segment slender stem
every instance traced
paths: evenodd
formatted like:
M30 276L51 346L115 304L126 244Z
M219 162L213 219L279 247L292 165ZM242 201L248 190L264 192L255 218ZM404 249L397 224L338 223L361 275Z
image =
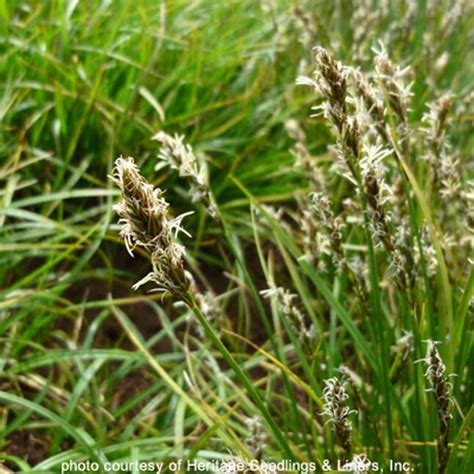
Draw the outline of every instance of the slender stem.
M384 317L382 312L377 263L372 236L369 230L368 207L368 200L362 182L362 178L357 168L357 179L363 211L368 246L369 270L372 292L372 301L375 318L375 322L376 328L379 334L378 342L380 358L379 365L385 409L385 413L387 422L387 431L390 455L393 458L395 452L393 428L392 423L391 400L389 386L390 382L388 365L386 352L388 347L386 343Z
M250 378L235 359L222 342L219 337L200 310L192 294L188 292L185 300L188 305L195 315L197 319L214 345L232 369L245 388L259 410L268 423L280 445L291 459L294 459L294 455L281 431L264 402L261 396L254 386Z

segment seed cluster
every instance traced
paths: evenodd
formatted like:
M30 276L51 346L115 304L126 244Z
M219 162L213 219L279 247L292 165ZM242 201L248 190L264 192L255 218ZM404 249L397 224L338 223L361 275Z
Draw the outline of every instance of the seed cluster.
M351 459L352 445L352 425L349 416L358 412L356 410L350 409L347 403L349 396L346 391L347 382L336 377L325 380L325 387L323 391L323 397L325 402L324 409L322 413L328 417L336 436L336 441L343 450L347 461Z
M198 159L190 145L184 143L184 137L177 134L173 136L161 131L152 137L162 145L158 156L160 160L179 172L179 176L188 180L190 184L189 194L192 202L199 202L203 204L211 217L217 219L218 215L216 206L212 192L209 185L208 173L208 169L205 161ZM159 170L162 167L160 162L155 169Z
M451 412L452 398L451 394L452 390L452 385L446 376L446 367L437 348L437 342L429 339L426 358L424 360L427 365L427 369L425 375L431 386L427 391L432 392L436 403L438 416L440 423L440 429L437 442L438 452L439 472L443 473L446 467L449 455L449 451L448 442L450 425L452 416Z
M122 200L113 207L119 217L119 223L123 225L120 234L124 240L128 252L133 256L133 252L136 247L141 247L150 255L153 271L134 285L134 290L149 282L155 283L159 291L168 291L177 295L182 294L188 285L183 263L185 247L177 242L177 235L182 231L181 222L189 213L183 214L175 218L171 218L168 209L169 205L163 197L163 192L146 181L141 174L133 159L120 157L116 160L114 168L110 177L112 181L120 190L122 194Z
M290 293L287 289L280 287L260 291L264 297L269 298L274 297L276 300L279 308L287 319L305 349L310 351L315 339L315 329L313 325L308 322L307 318L299 309L295 304L295 302L297 295Z

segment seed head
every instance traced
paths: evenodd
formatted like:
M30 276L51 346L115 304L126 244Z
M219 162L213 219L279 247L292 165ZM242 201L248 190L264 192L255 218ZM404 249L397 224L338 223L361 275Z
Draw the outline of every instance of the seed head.
M310 349L315 337L314 325L308 323L307 319L303 313L297 307L293 301L298 297L286 289L281 287L277 287L261 291L262 295L267 298L275 297L280 309L287 319L292 328L305 349Z
M353 456L352 460L348 462L343 465L343 472L349 474L368 474L373 472L373 468L372 463L366 454L357 454Z
M344 224L340 216L335 216L331 208L331 203L328 196L325 192L320 191L311 193L308 197L309 199L309 209L320 224L320 232L326 235L326 240L329 244L330 248L325 251L331 255L337 269L341 270L347 268L347 263L342 245L342 233Z
M358 124L354 117L348 115L346 99L347 93L347 78L349 73L349 69L345 67L331 56L328 51L321 47L315 47L316 70L313 79L306 77L299 77L296 84L312 86L318 94L323 98L323 102L318 106L314 108L316 115L322 114L326 118L330 120L334 126L338 140L337 146L339 155L347 162L348 166L352 169L358 156L359 136L359 129Z
M445 374L446 367L437 348L438 341L427 340L428 346L426 358L421 360L427 364L427 368L425 375L431 386L427 391L433 392L437 408L438 417L440 421L440 428L437 439L438 455L439 472L443 473L445 469L449 455L449 435L450 423L452 416L451 412L452 396L452 385Z
M300 210L299 219L299 224L301 231L302 239L303 255L301 259L317 265L319 271L323 272L327 270L326 266L325 257L331 255L331 243L328 235L321 224L314 210L309 195L299 203Z
M384 149L380 146L363 146L363 157L360 162L361 173L364 180L366 194L369 207L368 209L371 228L375 242L378 243L383 243L390 252L395 249L391 240L390 233L388 226L390 215L386 212L385 206L391 195L391 188L386 184L385 177L385 168L382 161L390 154L390 151Z
M453 100L452 94L445 94L439 98L435 103L428 104L429 111L423 115L422 120L424 127L419 130L424 134L426 144L432 154L431 156L427 156L424 158L428 160L432 163L438 159L444 148L448 146L446 139L446 131L449 121L448 119Z
M352 81L358 96L361 97L366 111L370 117L377 131L384 140L388 141L385 119L385 109L383 99L378 89L374 88L369 82L361 71L357 69L353 69L351 72Z
M311 188L316 189L324 189L325 185L323 175L309 151L304 142L297 142L290 151L295 157L295 166L300 169L307 178L308 178Z
M202 292L196 290L194 294L196 302L202 313L210 323L213 323L216 328L222 327L224 317L224 313L217 296L212 290L209 290ZM200 324L196 322L193 326L197 335L200 339L204 339L206 336L205 332Z
M429 340L427 354L425 361L428 366L425 375L432 387L428 390L433 392L438 408L438 412L442 425L447 426L449 425L449 421L452 417L450 410L452 386L445 375L446 367L441 357L437 348L437 342Z
M110 178L122 193L122 200L113 207L119 216L119 223L123 225L120 234L124 240L128 252L133 256L134 249L138 246L143 248L151 257L153 271L133 286L134 290L147 282L155 282L161 291L167 290L174 292L187 287L183 261L185 248L176 241L178 233L182 231L188 235L181 226L182 219L192 213L186 213L173 219L169 215L168 209L169 205L163 197L163 191L158 188L154 188L141 174L133 159L119 157L116 162Z
M284 127L289 137L298 143L306 143L306 135L303 129L298 121L294 119L290 118L284 122Z
M436 274L438 267L438 262L436 252L434 247L429 233L426 227L423 227L421 231L421 236L423 256L425 261L428 275L432 277ZM413 249L413 255L415 266L420 269L422 260L419 247L416 244Z
M409 100L412 95L411 90L411 84L405 84L405 78L410 69L408 67L403 69L393 64L389 58L385 48L381 45L380 50L376 51L377 54L374 60L377 77L386 93L388 102L400 123L406 126L408 119Z
M268 437L262 425L261 419L257 415L252 417L247 418L247 426L249 430L249 434L246 439L246 443L251 452L254 459L260 459L262 455L268 441Z
M351 414L357 413L357 410L352 410L347 406L346 401L350 398L346 391L346 387L347 383L344 379L340 381L336 376L325 381L325 387L323 391L323 397L325 402L322 414L329 416L329 421L332 425L336 435L336 441L344 450L347 459L351 459L351 442L352 424L349 418Z
M209 185L207 164L202 160L198 160L190 145L184 143L184 137L177 134L173 136L161 131L152 137L161 143L161 148L158 157L171 167L179 172L179 176L189 180L190 184L190 195L192 202L199 202L203 203L211 218L217 218L217 208ZM155 169L160 169L163 163L159 163Z

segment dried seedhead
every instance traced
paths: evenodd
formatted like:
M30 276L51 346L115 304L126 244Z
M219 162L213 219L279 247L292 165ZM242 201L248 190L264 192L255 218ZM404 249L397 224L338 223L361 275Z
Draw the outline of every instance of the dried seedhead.
M209 185L207 164L204 161L197 158L189 144L184 143L184 137L177 134L173 136L161 131L152 137L162 144L158 157L172 168L179 172L179 176L189 180L190 184L190 195L192 202L199 202L204 205L208 213L212 218L217 219L218 215L217 207L211 190ZM161 168L161 163L157 165L157 169Z
M425 375L431 386L432 387L426 390L432 392L434 396L437 408L438 417L440 421L440 428L437 439L438 455L439 472L443 473L446 467L449 454L449 432L452 416L451 412L452 398L452 385L449 381L446 375L446 367L437 348L438 341L428 340L427 356L422 361L426 363L427 367Z
M128 252L133 256L133 252L136 247L142 247L150 255L153 269L147 276L134 285L134 290L148 282L154 282L160 291L169 291L174 294L182 294L186 289L188 284L184 269L183 258L186 248L177 242L177 236L180 231L186 232L181 227L182 218L191 213L183 214L174 219L170 217L168 210L169 205L163 197L163 191L156 189L141 176L140 172L133 159L120 157L116 161L110 178L122 193L122 200L113 207L119 216L119 223L123 225L120 234L124 240Z
M346 460L351 459L352 445L352 424L349 418L351 414L357 413L357 411L349 408L346 403L349 397L346 391L347 382L343 379L338 379L337 376L329 379L325 380L325 387L323 391L323 397L325 402L324 407L323 414L329 417L329 422L331 423L336 436L336 440L339 446L343 449Z
M255 416L247 418L247 426L249 430L249 434L246 439L246 444L250 451L254 459L261 459L264 450L267 444L268 440L268 436L265 430L261 420L259 416Z
M284 314L304 348L310 351L315 339L315 330L313 325L309 323L305 316L294 303L294 300L298 297L294 294L290 293L287 289L281 287L277 287L261 291L262 295L267 298L275 297L280 310Z

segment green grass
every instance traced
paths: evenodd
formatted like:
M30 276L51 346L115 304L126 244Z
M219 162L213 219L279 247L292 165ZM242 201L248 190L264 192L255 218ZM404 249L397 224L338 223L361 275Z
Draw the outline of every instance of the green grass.
M258 415L266 436L262 460L333 461L340 455L332 429L322 414L324 381L346 366L352 373L348 404L359 411L353 417L353 453L364 453L387 469L389 459L410 463L416 473L438 473L435 441L439 427L435 403L424 373L425 339L442 340L438 347L450 373L454 373L448 474L473 472L473 355L472 310L474 278L471 235L459 203L446 201L431 182L432 170L421 158L426 146L417 140L408 157L388 157L390 178L400 177L413 241L422 251L416 282L404 292L388 275L389 252L377 246L363 224L344 231L345 253L366 261L368 297L363 303L355 293L350 275L330 269L325 273L304 258L298 204L311 187L308 177L296 166L285 122L294 118L305 132L307 146L326 179L335 212L342 212L344 199L355 196L350 185L330 169L334 159L328 147L336 142L324 117L308 118L319 99L312 91L295 85L296 76L315 70L311 46L322 45L345 65L358 67L373 76L372 49L383 39L394 63L411 68L410 130L417 131L428 104L448 90L456 95L448 129L452 149L458 153L460 188L474 179L472 117L473 57L470 46L474 10L468 1L465 13L449 20L453 7L446 0L429 7L420 0L413 11L404 0L390 2L386 11L375 1L378 16L356 15L361 2L171 0L170 1L0 1L0 463L16 472L60 472L61 463L71 461L156 461L252 458L252 436L247 418ZM219 323L207 321L196 305L193 311L145 288L133 293L130 287L150 270L146 254L137 251L134 260L125 252L112 206L120 196L107 177L117 156L133 156L145 177L165 191L174 215L194 210L184 225L193 237L181 241L187 248L186 265L202 290L213 289L226 316ZM155 172L159 143L150 139L158 130L181 134L208 163L212 189L223 221L210 220L202 206L190 202L185 181L167 167ZM315 327L316 345L308 352L274 298L266 299L260 291L280 285L296 294L298 307ZM406 330L414 334L413 352L397 377L398 363L391 348ZM429 232L437 265L436 275L429 272L421 228ZM286 211L283 224L268 210L268 204ZM204 326L206 337L198 337L197 320Z

